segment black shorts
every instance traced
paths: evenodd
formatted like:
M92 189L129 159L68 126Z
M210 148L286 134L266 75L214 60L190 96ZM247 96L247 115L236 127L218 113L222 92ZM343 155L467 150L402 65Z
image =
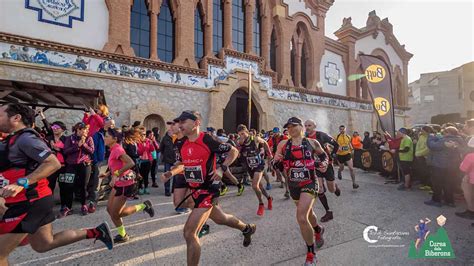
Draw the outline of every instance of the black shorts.
M54 203L53 196L47 196L32 202L24 202L15 204L7 205L8 209L0 222L0 234L13 233L18 234L23 233L34 234L41 227L51 223L55 220L55 216L53 212Z
M220 194L219 190L215 191L212 189L192 189L192 197L194 201L194 208L212 208L212 207L217 205L218 203L218 198Z
M317 176L320 178L325 178L327 182L328 181L333 181L335 180L335 176L334 169L332 164L329 164L325 173L322 173L316 170Z
M182 174L178 174L173 177L173 186L172 191L174 191L174 189L178 189L187 188L187 184L185 178L186 177Z
M351 160L352 159L352 155L350 154L346 154L348 155L337 155L337 161L341 164L343 164Z
M115 196L124 196L128 198L134 197L136 194L137 190L137 186L136 184L132 184L132 185L121 187L114 186L114 188L116 191Z
M306 182L305 184L301 184L290 182L289 183L289 190L291 198L295 201L299 201L301 193L308 193L314 197L315 199L318 192L318 182L315 180L311 180L311 182Z
M412 166L412 162L410 161L400 161L400 169L403 175L411 175L412 169L411 170Z
M257 166L258 167L251 169L253 168L250 168L247 164L247 171L249 174L251 178L253 178L255 173L261 172L263 173L265 168L265 164L264 163Z

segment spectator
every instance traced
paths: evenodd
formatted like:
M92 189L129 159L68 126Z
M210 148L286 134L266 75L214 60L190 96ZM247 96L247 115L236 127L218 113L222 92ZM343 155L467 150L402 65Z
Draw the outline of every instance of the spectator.
M137 147L139 158L139 168L140 174L142 178L139 182L139 195L150 194L148 189L149 181L149 177L151 169L151 165L153 160L153 156L152 154L155 150L152 141L146 137L146 128L141 125L138 129L140 133L140 137L138 142Z
M462 187L467 205L466 211L462 212L457 212L455 213L458 217L474 220L474 136L469 141L467 146L471 149L469 153L465 155L465 156L460 166L460 170L465 173L462 184ZM474 129L474 126L470 127Z
M409 131L405 128L400 128L397 134L396 139L390 139L389 143L389 147L392 152L395 150L398 151L398 158L399 156L401 175L402 175L401 180L403 183L399 186L398 190L406 190L411 188L411 178L412 174L411 172L414 154L413 153L413 144L412 140L408 135ZM399 148L396 149L398 144ZM400 142L397 141L400 140Z
M146 132L146 136L153 146L154 150L152 153L151 172L152 183L152 187L157 188L159 187L156 181L157 165L158 156L159 150L159 145L155 137L156 136L153 130L149 130L147 131Z
M60 217L68 215L72 208L73 196L75 193L82 206L81 211L82 215L88 215L88 207L86 204L86 187L90 178L92 157L94 150L94 144L92 138L88 136L89 128L85 123L81 122L72 127L74 132L71 136L67 137L64 146L64 154L66 157L66 168L64 178L59 178L60 186L61 203L62 207Z
M414 171L416 176L420 179L422 185L419 189L430 191L431 189L430 171L427 163L427 159L429 154L429 149L427 145L427 140L429 135L434 133L434 130L429 126L423 126L419 134L417 142L416 141Z
M365 131L364 134L364 138L362 142L363 144L363 149L366 150L370 149L371 144L370 133L367 131Z
M87 136L91 137L98 131L102 128L104 127L104 119L109 116L109 111L107 106L100 104L97 110L94 110L91 106L88 111L84 113L83 121L85 124L89 126L89 135Z
M461 149L464 143L463 139L459 136L458 131L454 126L445 128L441 137L433 135L428 136L427 144L429 149L430 149L432 169L433 169L432 176L432 185L433 195L431 200L425 202L425 204L439 207L442 206L442 198L444 194L444 200L447 206L455 207L453 193L455 187L458 168L460 161Z
M362 167L362 163L361 159L362 149L363 147L362 140L358 132L356 131L355 131L351 139L351 143L354 150L354 154L353 159L354 157L354 162L353 162L355 167L360 168Z
M66 127L64 123L60 121L56 121L51 125L51 129L53 133L52 135L47 135L46 140L47 140L52 151L56 156L58 160L61 164L61 168L56 172L52 175L48 177L49 186L53 194L55 189L57 180L60 174L64 173L65 162L63 153L64 145L66 138L63 133L66 131ZM43 120L46 121L46 119Z
M171 126L175 123L173 122L167 122L167 125L170 126L167 132L164 136L162 140L160 145L160 149L162 157L162 161L164 164L164 170L165 172L169 171L176 161L176 154L174 148L174 139L177 137L172 135ZM171 192L170 181L165 182L165 195L167 196L171 196Z

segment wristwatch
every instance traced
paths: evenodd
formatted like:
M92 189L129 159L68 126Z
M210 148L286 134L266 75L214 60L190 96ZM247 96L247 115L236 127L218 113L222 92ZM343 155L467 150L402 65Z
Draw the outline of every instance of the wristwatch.
M17 185L21 186L25 189L28 189L29 186L28 181L29 181L28 178L19 178L17 181Z

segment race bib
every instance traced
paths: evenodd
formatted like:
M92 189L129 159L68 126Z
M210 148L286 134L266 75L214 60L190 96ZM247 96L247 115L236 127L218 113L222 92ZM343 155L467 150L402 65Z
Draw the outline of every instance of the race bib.
M60 174L58 178L58 182L62 183L73 184L75 179L75 174L73 173L63 173L65 174Z
M295 182L301 182L310 180L311 178L309 170L305 168L291 168L289 177L290 181Z
M186 166L184 170L184 171L186 182L193 183L204 183L203 175L201 166Z
M349 151L349 146L342 146L341 149L343 151Z
M259 166L260 164L260 157L258 156L250 156L252 157L247 157L247 163L250 168L255 168Z
M9 185L9 180L0 175L0 188L3 188Z
M126 174L119 178L120 181L127 181L134 180L136 176L135 177L135 173L132 171L130 171L130 172Z

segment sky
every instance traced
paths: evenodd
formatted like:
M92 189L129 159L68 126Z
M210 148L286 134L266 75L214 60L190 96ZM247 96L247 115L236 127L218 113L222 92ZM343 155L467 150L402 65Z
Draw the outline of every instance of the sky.
M400 44L405 44L405 49L414 55L409 62L408 69L408 81L412 82L418 79L421 73L425 73L450 70L468 62L474 61L474 0L438 0L434 1L420 0L336 0L326 15L326 36L337 39L333 33L340 28L344 17L352 17L352 24L358 28L364 27L370 11L374 10L381 19L388 17L389 21L393 26L393 31Z

